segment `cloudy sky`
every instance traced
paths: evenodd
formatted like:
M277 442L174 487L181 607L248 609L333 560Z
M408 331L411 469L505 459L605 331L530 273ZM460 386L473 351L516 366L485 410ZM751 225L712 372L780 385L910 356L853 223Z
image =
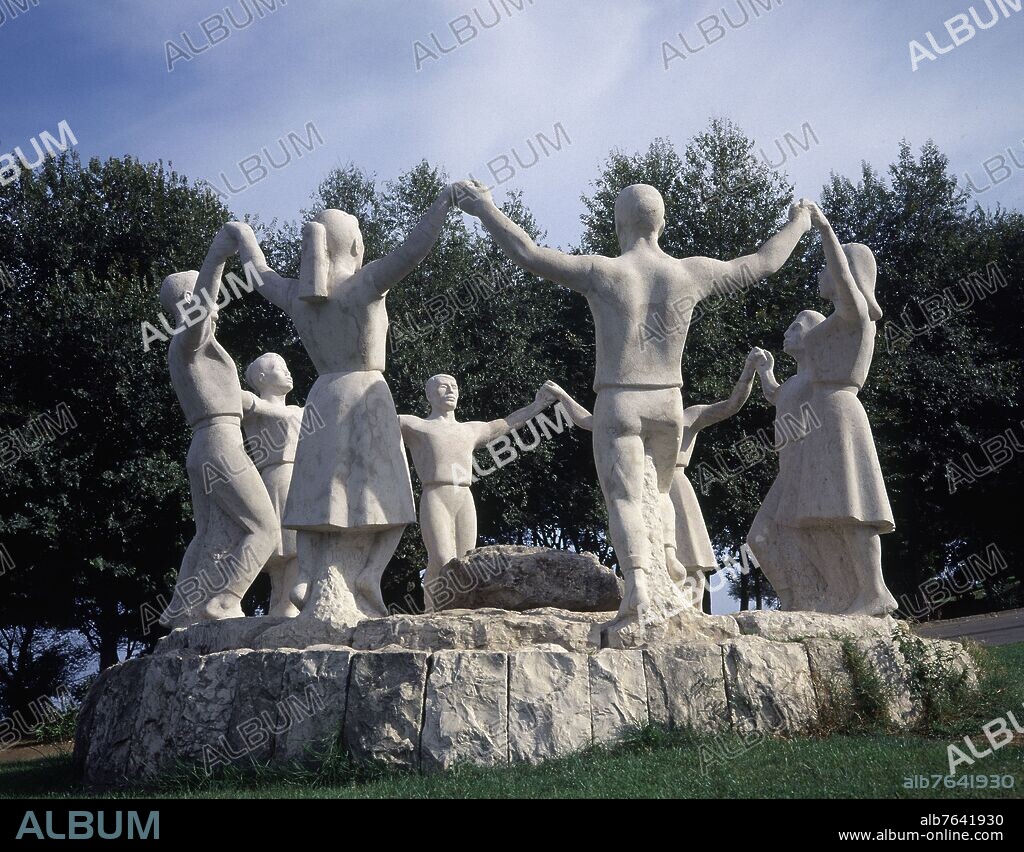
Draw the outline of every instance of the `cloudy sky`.
M1012 165L1007 149L1024 165L1024 113L1019 92L1024 15L1005 0L988 0L999 18L947 53L952 41L943 23L959 13L971 20L968 0L665 0L372 0L0 0L0 72L5 83L0 115L0 150L9 151L67 120L84 156L133 154L145 160L163 159L191 177L247 186L238 163L266 148L282 163L279 140L315 124L314 149L229 199L234 212L293 219L330 167L351 161L387 180L425 158L458 176L490 177L487 164L508 156L517 173L497 193L519 186L553 243L569 246L579 238L580 197L610 149L640 150L659 135L682 145L714 115L732 118L778 163L781 157L774 141L790 135L811 145L807 152L785 144L788 171L800 195L817 196L830 170L855 175L863 159L883 167L892 160L902 137L917 145L934 138L960 175L969 174L980 189L992 185L981 164L1002 153L1013 172L980 196L984 205L1023 206L1024 169ZM555 142L561 125L561 146L526 170L539 133ZM911 40L935 55L912 70ZM985 24L992 18L985 0L974 0L975 12Z

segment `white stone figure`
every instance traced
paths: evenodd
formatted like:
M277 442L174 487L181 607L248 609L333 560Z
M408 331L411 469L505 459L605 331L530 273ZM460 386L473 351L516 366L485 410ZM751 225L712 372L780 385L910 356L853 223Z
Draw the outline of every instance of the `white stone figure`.
M226 259L237 250L238 230L228 224L217 235L201 270L168 275L161 287L160 300L166 315L174 317L178 328L169 345L168 362L172 385L193 433L186 464L197 532L185 552L172 599L160 619L165 627L180 627L203 621L242 617L241 600L273 551L277 537L277 522L268 492L243 446L241 389L235 363L215 337L218 295Z
M425 392L432 411L427 419L405 414L400 416L402 432L422 485L419 520L423 541L428 553L428 561L423 583L425 612L435 611L431 593L443 567L453 559L460 558L477 546L477 513L471 489L474 451L524 425L553 402L553 398L539 391L534 402L500 420L457 422L455 412L459 398L459 388L456 379L449 375L439 373L426 381Z
M810 374L804 346L807 332L826 319L820 312L808 310L800 313L785 332L783 348L797 363L797 373L780 385L774 375L774 357L763 349L763 359L758 366L762 389L767 400L775 406L775 445L778 455L778 474L756 515L747 538L748 546L778 595L783 608L789 610L818 610L824 608L825 588L816 566L807 562L802 555L799 530L786 530L779 520L781 501L792 501L799 468L798 456L805 431L804 425L813 426L808 407L811 394Z
M756 366L763 358L759 350L749 354L739 379L728 399L713 404L687 406L684 410L684 427L670 492L674 515L674 535L677 563L669 566L677 571L672 578L687 596L690 605L698 611L702 611L706 572L717 570L717 561L695 492L686 474L686 470L694 450L698 433L705 428L734 416L745 404L751 393ZM556 383L548 382L543 386L561 401L574 425L587 430L592 429L592 415Z
M380 590L381 577L400 540L405 525L416 521L411 482L395 405L384 376L388 322L385 301L388 291L410 273L435 245L452 202L450 188L438 197L404 243L388 255L363 266L363 239L356 217L338 210L326 209L303 232L303 261L300 281L286 279L270 269L251 228L242 225L242 263L251 264L260 277L259 293L289 314L319 376L307 398L304 425L296 453L293 478L283 521L285 527L296 530L300 577L309 582L309 592L298 619L310 618L336 626L354 625L362 619L388 615ZM326 423L321 429L306 428L311 409Z
M674 513L676 554L678 562L685 568L686 587L694 609L702 613L706 574L717 570L717 562L695 491L686 474L696 443L698 433L705 428L732 417L744 406L751 393L756 367L761 360L760 352L751 352L747 358L740 376L729 398L712 404L687 406L684 410L684 429L670 492Z
M271 581L270 616L294 617L300 611L292 599L303 601L307 590L299 581L295 531L280 526L292 478L296 448L298 443L303 414L303 406L286 404L286 396L295 387L284 358L276 353L266 353L250 363L244 377L257 394L242 390L242 423L247 448L267 489L277 517L279 534L275 549L264 568Z
M884 583L881 567L880 535L894 531L894 523L867 415L857 395L866 380L873 355L876 324L883 314L874 297L877 268L871 249L861 244L841 245L821 210L811 205L812 224L821 234L827 263L819 278L819 293L836 307L826 319L804 311L787 333L787 350L798 354L799 381L790 393L788 382L779 388L768 368L763 374L768 394L777 400L777 428L782 408L793 414L798 402L806 401L811 427L788 448L785 473L780 452L780 475L748 536L748 542L774 587L781 560L785 561L778 579L790 603L797 607L844 614L884 616L896 610L896 602ZM763 562L757 548L768 541L768 562ZM772 536L782 538L778 552L772 552Z
M616 230L622 252L619 257L568 254L537 246L526 232L498 210L485 186L475 181L462 181L454 187L461 209L479 219L498 244L517 264L534 274L584 294L594 318L596 338L595 408L593 438L596 467L609 515L609 534L627 585L618 617L607 626L610 633L633 623L656 623L688 604L666 573L676 560L674 522L670 491L683 431L681 359L693 309L700 300L712 294L735 292L779 270L811 224L806 203L792 205L789 223L754 254L726 262L704 257L672 258L658 246L665 225L665 205L660 192L648 185L633 185L622 190L615 203ZM653 500L644 498L647 489L654 489Z

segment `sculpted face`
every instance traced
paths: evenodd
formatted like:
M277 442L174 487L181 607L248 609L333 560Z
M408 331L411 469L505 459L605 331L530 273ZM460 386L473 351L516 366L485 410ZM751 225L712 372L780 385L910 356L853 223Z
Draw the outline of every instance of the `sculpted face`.
M426 385L426 392L427 398L433 410L444 412L450 412L456 409L459 397L459 389L456 380L450 376L442 374L430 378Z
M783 344L783 351L794 357L804 351L804 341L807 333L825 319L823 315L815 311L804 311L799 314L785 332Z
M261 394L285 395L293 389L294 385L292 377L284 359L275 353L267 353L254 361L245 372L248 383Z

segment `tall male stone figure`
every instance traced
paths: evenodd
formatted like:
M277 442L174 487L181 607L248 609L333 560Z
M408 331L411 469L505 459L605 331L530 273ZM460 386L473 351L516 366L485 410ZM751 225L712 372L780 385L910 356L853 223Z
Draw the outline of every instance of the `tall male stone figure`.
M240 601L274 550L277 523L273 507L256 467L245 452L241 427L242 395L235 362L215 338L218 298L225 262L236 250L238 229L228 224L217 235L201 270L173 274L164 280L159 297L166 313L175 318L178 329L169 344L168 361L172 385L193 433L186 464L197 532L185 552L172 599L160 618L164 627L179 627L205 621L243 616Z
M459 397L458 383L451 375L434 375L426 382L425 392L432 409L429 418L400 415L402 434L408 446L421 483L420 520L421 534L429 557L423 583L425 612L434 611L432 592L443 567L453 559L463 557L477 545L477 520L475 502L471 491L474 450L524 425L553 402L553 396L539 392L534 402L502 419L487 422L479 421L458 422L454 417Z
M593 444L597 471L609 515L609 534L627 585L618 617L607 626L611 632L636 621L655 622L688 605L681 592L662 574L675 564L674 515L669 494L683 430L681 358L693 309L700 300L717 292L735 292L746 282L757 281L779 270L811 224L806 202L791 206L789 223L754 254L725 262L705 257L673 258L662 250L658 241L665 228L665 202L656 188L638 183L622 190L615 202L616 229L621 256L572 255L536 245L526 232L497 209L488 190L477 181L462 181L454 188L462 210L477 217L502 249L525 270L585 295L596 325L596 360ZM648 457L653 465L661 526L652 539L663 543L664 553L656 553L644 514L644 484ZM654 601L648 593L647 570L656 570ZM661 328L663 333L651 335L650 328Z
M395 405L384 376L388 322L385 300L388 291L411 273L436 243L452 202L450 187L437 198L405 242L391 254L363 266L364 246L357 218L333 208L321 212L303 232L303 266L299 281L286 279L270 269L251 228L242 225L241 261L251 263L262 279L259 293L289 314L319 375L307 398L306 417L313 408L325 422L323 429L309 429L305 419L296 454L292 485L285 511L284 526L296 530L300 575L310 583L309 595L298 618L315 620L337 626L352 625L366 618L388 615L380 590L381 577L400 540L405 525L416 520L410 476Z
M280 526L291 483L295 456L303 415L303 406L286 404L287 395L293 388L293 381L284 358L275 353L265 353L251 363L245 371L246 381L257 393L242 392L243 428L246 438L246 446L266 487L278 519L279 533L274 551L263 569L271 580L270 616L295 617L307 593L307 585L299 581L295 531Z

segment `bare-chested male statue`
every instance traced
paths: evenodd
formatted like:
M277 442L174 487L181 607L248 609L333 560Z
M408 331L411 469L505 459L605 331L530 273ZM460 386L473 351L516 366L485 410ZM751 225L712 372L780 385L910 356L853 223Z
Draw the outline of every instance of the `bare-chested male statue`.
M477 545L477 514L472 491L473 451L522 426L554 402L553 396L539 392L533 403L499 420L458 422L454 417L460 393L457 382L451 375L440 374L427 379L425 392L432 411L428 419L406 414L400 416L402 433L411 453L422 487L420 506L420 522L422 537L429 557L423 583L425 612L432 612L434 608L432 593L443 568L450 560L463 557Z
M539 277L561 284L586 296L594 320L596 336L596 362L593 442L597 471L609 516L609 534L627 585L618 616L608 627L612 632L638 620L656 620L645 614L651 604L645 572L662 560L651 551L643 515L645 455L651 457L657 477L665 564L678 568L674 540L674 518L670 490L684 425L681 359L694 306L711 294L733 292L778 271L811 225L807 201L791 206L789 223L754 254L726 262L701 256L679 259L667 255L658 244L665 227L665 202L653 186L638 184L623 188L615 203L616 230L621 256L573 255L536 245L527 233L496 208L489 191L477 181L461 181L454 187L460 208L479 219L496 242L517 264ZM664 333L651 335L650 328L662 328Z

